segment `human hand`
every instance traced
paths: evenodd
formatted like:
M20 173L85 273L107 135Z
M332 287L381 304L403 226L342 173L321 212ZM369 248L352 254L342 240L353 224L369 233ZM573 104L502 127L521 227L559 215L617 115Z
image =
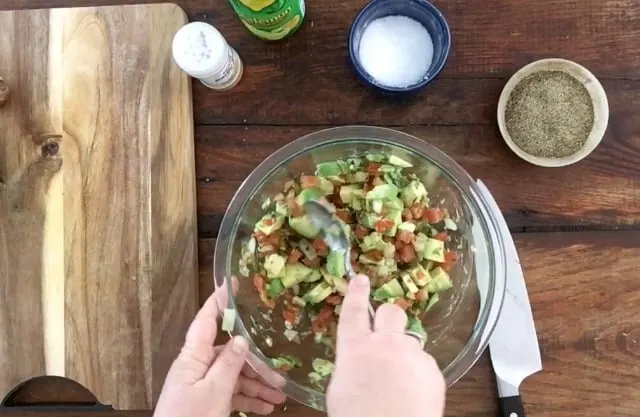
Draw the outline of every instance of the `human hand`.
M444 411L445 385L443 376L434 359L421 349L420 344L412 337L404 334L407 318L403 310L392 304L384 304L377 309L372 330L368 310L370 289L369 278L359 274L351 280L342 307L338 327L335 369L327 391L327 408L330 417L351 417L356 416L379 417L399 416L408 417L441 417Z
M266 415L272 413L275 404L284 403L286 396L272 387L281 388L285 385L285 379L280 375L266 366L259 371L265 378L260 378L257 372L244 362L249 354L248 342L243 337L235 337L223 346L214 346L218 327L217 323L220 313L218 305L226 305L227 298L224 290L218 290L206 302L193 321L187 333L185 344L170 369L155 410L154 417L228 417L232 410Z

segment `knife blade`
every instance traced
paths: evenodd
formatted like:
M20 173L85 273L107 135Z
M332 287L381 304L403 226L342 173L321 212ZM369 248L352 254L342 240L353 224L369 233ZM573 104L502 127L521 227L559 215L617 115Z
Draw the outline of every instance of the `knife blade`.
M490 356L496 377L500 406L503 417L524 417L524 410L519 392L520 384L525 378L542 370L542 363L536 331L525 282L516 247L505 220L494 198L482 181L476 181L483 196L498 220L498 224L505 246L507 263L506 268L507 279L505 296L501 312L493 334L489 342Z

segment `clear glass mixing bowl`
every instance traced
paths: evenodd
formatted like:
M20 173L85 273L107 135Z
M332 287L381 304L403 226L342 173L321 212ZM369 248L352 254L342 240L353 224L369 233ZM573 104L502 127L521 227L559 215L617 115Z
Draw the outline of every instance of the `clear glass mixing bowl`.
M447 381L450 386L466 373L486 348L501 308L505 290L505 252L494 214L490 211L475 182L457 163L436 148L413 136L391 129L363 126L346 126L319 131L305 136L279 149L258 166L242 184L231 201L221 225L214 253L214 273L216 288L225 287L231 294L231 276L239 277L239 289L235 297L229 297L227 308L237 309L238 313L232 333L242 335L250 340L252 353L250 362L256 370L264 369L267 358L284 353L295 354L307 361L322 354L322 345L312 343L297 345L287 341L282 334L283 323L266 323L265 309L255 292L250 278L241 277L238 271L241 244L249 238L257 221L263 213L260 206L264 199L280 192L285 181L299 177L301 173L313 174L317 163L361 155L367 152L379 152L396 155L413 163L413 170L427 186L431 200L446 208L457 223L459 236L458 260L450 274L454 286L425 318L424 325L429 337L425 349L437 359ZM319 410L325 410L324 394L306 384L306 373L292 371L288 374L285 392L289 397Z

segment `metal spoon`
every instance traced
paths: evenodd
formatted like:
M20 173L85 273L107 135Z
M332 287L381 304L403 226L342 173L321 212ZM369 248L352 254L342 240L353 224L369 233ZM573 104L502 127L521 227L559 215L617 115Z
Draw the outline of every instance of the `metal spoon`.
M352 279L355 275L350 261L351 245L350 239L345 230L343 223L338 217L334 215L326 205L319 201L315 200L311 200L304 203L303 208L313 225L320 230L320 234L323 240L332 251L345 251L344 265L346 273L348 279ZM372 322L375 315L373 307L369 303L369 312Z

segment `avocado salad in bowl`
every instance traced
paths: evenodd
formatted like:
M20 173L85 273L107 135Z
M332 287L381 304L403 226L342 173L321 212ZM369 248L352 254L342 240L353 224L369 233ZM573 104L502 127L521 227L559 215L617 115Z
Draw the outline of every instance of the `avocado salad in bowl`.
M422 336L424 349L434 356L443 371L448 384L454 383L472 366L485 348L498 316L504 294L505 274L503 245L493 217L472 179L454 161L426 142L404 133L384 128L350 126L323 130L303 137L279 149L256 168L240 187L229 205L221 226L214 255L215 286L231 293L231 277L238 281L239 288L224 307L223 329L247 337L251 343L251 364L258 370L257 360L283 373L287 378L286 394L297 401L320 410L324 410L324 392L330 379L335 358L336 329L348 281L344 264L348 261L353 271L371 277L371 302L374 308L383 303L394 303L408 314L407 330ZM320 201L339 219L351 243L350 253L330 249L302 206L310 200Z

